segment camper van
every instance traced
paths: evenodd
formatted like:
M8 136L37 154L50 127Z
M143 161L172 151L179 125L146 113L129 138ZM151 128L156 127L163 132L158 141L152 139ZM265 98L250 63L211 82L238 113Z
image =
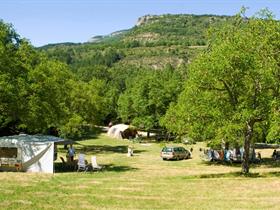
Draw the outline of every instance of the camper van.
M10 146L8 147L0 147L0 170L9 171L19 171L22 167L22 154L21 149L15 146L14 147Z
M14 171L35 172L54 173L54 161L57 156L57 144L61 143L62 145L66 140L56 137L52 136L40 135L35 135L19 134L21 135L7 136L0 137L0 171Z

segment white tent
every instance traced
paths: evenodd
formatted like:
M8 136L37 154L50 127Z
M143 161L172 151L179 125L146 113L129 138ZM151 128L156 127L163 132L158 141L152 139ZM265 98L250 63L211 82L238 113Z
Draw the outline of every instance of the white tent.
M35 172L54 173L54 161L56 153L55 148L55 144L60 143L64 141L63 139L51 136L35 135L28 135L23 134L19 135L0 137L0 170L5 171L18 171Z
M128 127L129 129L129 125L123 124L118 124L116 125L112 125L114 126L110 127L107 133L108 136L115 138L122 139L121 131L122 132L124 132Z

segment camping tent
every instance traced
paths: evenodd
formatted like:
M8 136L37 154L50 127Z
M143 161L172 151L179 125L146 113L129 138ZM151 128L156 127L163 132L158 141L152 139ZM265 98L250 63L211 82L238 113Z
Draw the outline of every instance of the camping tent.
M122 132L123 132L130 127L128 126L130 125L122 124L116 124L118 125L113 125L113 126L109 128L108 133L107 131L108 136L115 138L122 139Z
M107 134L111 137L121 139L132 139L136 137L137 133L137 131L135 127L123 124L118 124L109 128Z
M20 134L22 135L8 136L0 137L0 170L5 171L19 171L36 172L53 173L53 163L56 157L56 144L64 142L66 140L56 137L52 136L36 135L32 135Z

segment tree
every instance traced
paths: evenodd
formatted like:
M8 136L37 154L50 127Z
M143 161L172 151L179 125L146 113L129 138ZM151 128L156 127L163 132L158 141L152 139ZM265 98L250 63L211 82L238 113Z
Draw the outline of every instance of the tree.
M26 112L26 106L27 104L26 95L28 91L28 84L27 80L28 76L28 72L36 65L36 55L35 51L31 45L25 40L20 38L18 34L14 30L12 26L1 21L0 22L0 130L6 131L9 130L16 130L17 125L20 123L22 117Z
M71 75L65 64L55 61L47 60L42 58L39 64L34 68L29 71L28 78L28 91L26 95L27 105L25 108L25 114L21 117L21 121L26 128L31 132L43 132L47 129L51 127L58 127L66 123L68 119L68 115L69 109L67 105L66 101L69 96L69 91L71 87L67 82L70 78L71 80Z
M130 122L136 126L141 127L148 130L154 128L160 127L159 121L161 117L165 115L171 101L175 101L177 97L181 90L181 78L179 74L175 69L167 68L161 71L153 70L144 70L135 77L131 78L127 81L127 88L124 93L120 97L118 103L118 112L123 121Z
M242 172L249 173L249 154L250 146L255 136L254 128L260 123L268 125L270 139L279 136L280 86L280 57L278 52L280 48L280 27L279 22L272 19L270 12L262 11L262 16L260 16L248 19L241 15L245 13L238 14L232 23L226 25L221 30L211 31L208 49L202 54L191 64L187 81L184 89L179 98L178 103L171 106L162 122L169 130L182 134L186 134L196 139L220 142L224 140L229 142L242 140L244 146L245 152L244 160L242 164Z
M71 111L71 113L75 113L81 116L84 121L91 124L100 124L104 118L107 113L107 109L105 101L106 101L104 96L105 92L105 85L103 81L95 79L93 79L87 83L80 81L72 80L68 82L71 86L71 90L67 100L68 100L69 108Z

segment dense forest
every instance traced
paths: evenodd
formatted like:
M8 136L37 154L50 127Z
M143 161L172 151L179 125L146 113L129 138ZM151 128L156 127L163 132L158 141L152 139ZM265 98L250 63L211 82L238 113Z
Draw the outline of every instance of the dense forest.
M280 138L280 126L279 99L280 91L279 22L274 20L269 11L264 11L253 17L248 19L241 13L234 17L206 15L167 15L142 17L133 28L106 36L100 36L98 41L77 44L73 43L52 44L36 49L26 40L20 37L11 25L0 21L0 134L5 135L22 132L35 133L46 133L55 129L60 136L71 138L81 137L93 125L106 125L111 121L115 123L119 122L128 123L145 130L158 129L175 134L181 138L187 136L197 141L208 140L212 146L219 145L221 140L239 144L255 141L264 141L277 142Z
M228 16L192 15L168 15L154 16L149 15L139 18L137 25L130 29L117 32L107 36L98 36L99 41L80 44L68 43L54 44L41 47L38 50L50 59L62 62L67 64L71 72L80 80L87 83L93 79L97 79L103 81L106 87L104 91L106 102L104 107L105 115L101 118L106 125L109 121L129 123L142 129L156 129L160 128L166 130L164 126L160 124L160 120L165 114L171 102L175 102L183 87L183 82L187 77L187 69L189 64L198 54L206 49L207 37L208 30L212 27L219 27L226 22L230 22L233 18Z
M178 94L182 91L183 83L187 76L187 67L191 60L201 51L205 49L206 33L211 24L216 25L226 21L230 17L182 15L165 15L161 16L151 16L139 25L127 30L112 34L95 43L90 42L81 44L66 43L49 45L39 48L35 48L26 40L21 38L15 31L11 25L1 22L1 101L0 105L1 109L0 127L1 135L23 132L32 133L45 133L51 130L57 130L61 136L72 138L81 136L88 129L89 125L104 125L111 121L129 123L142 129L165 128L160 122L171 102L176 102ZM190 43L177 41L184 38ZM152 34L158 39L150 39ZM169 24L170 20L175 24Z

